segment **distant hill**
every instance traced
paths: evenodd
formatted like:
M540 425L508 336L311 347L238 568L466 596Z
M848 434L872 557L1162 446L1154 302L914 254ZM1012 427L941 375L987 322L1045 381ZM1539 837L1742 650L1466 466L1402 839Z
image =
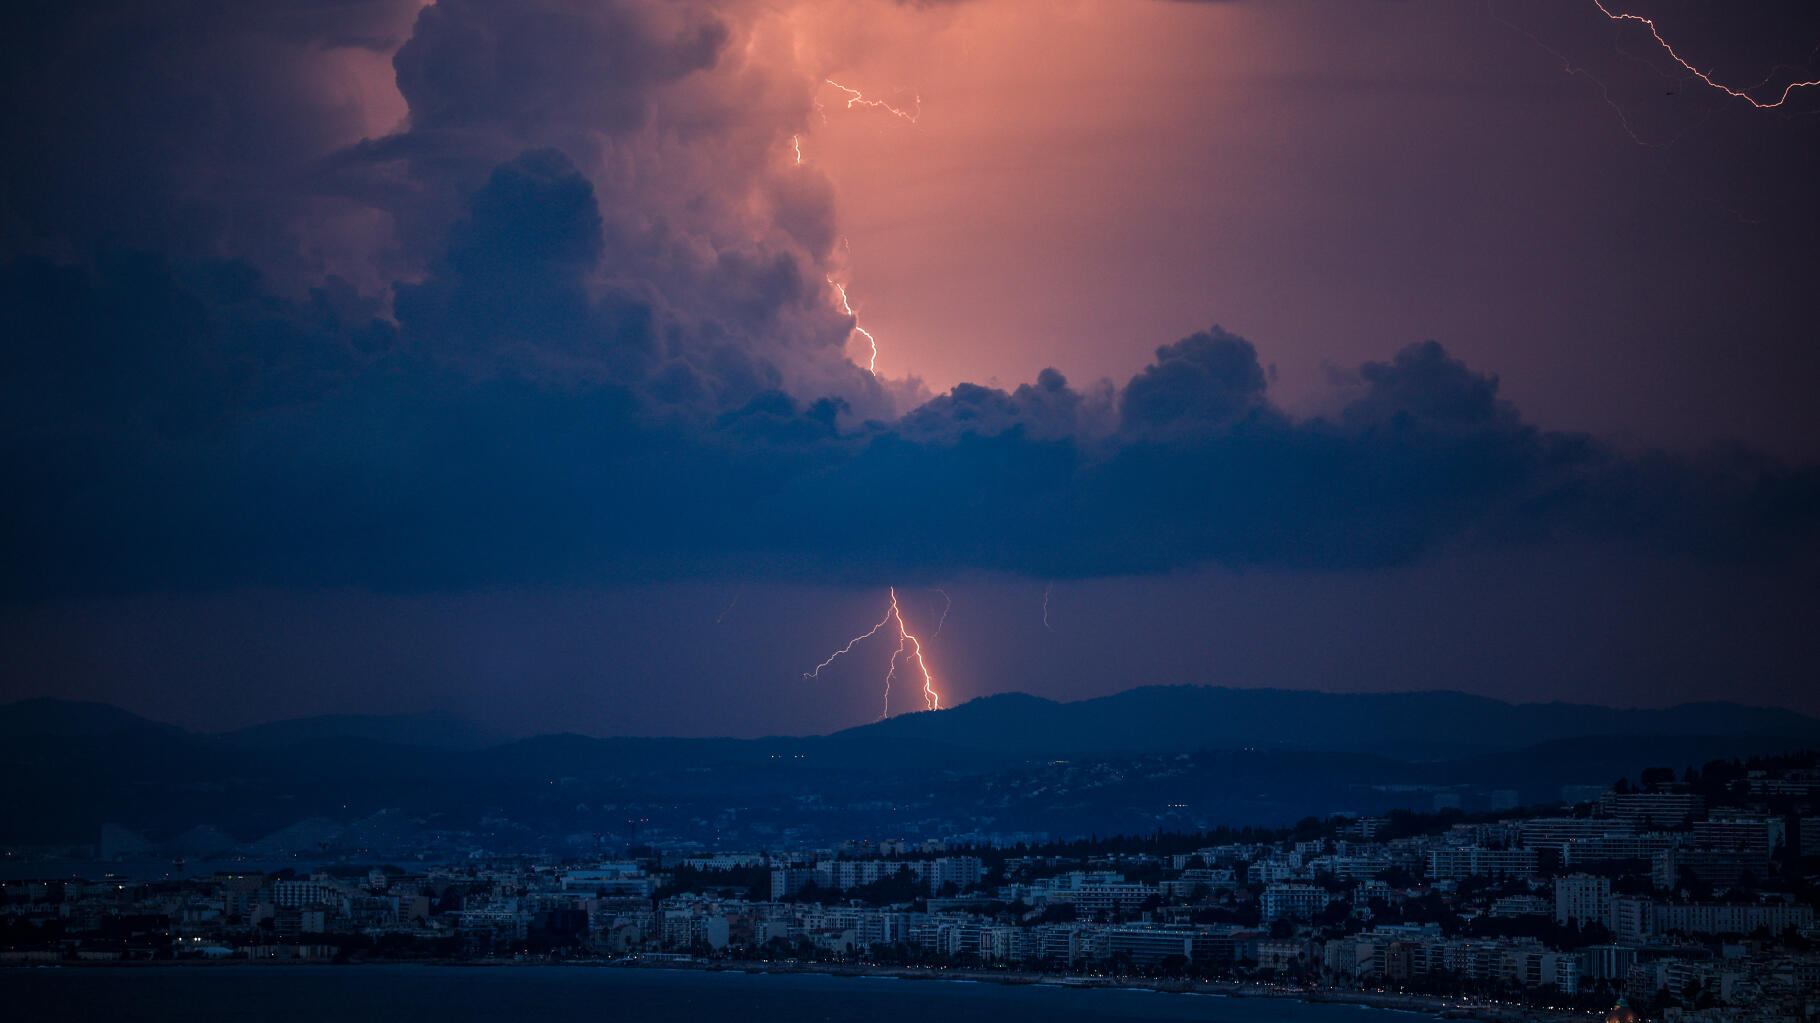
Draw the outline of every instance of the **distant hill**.
M1556 793L1562 785L1609 784L1621 776L1634 778L1642 765L1667 767L1678 772L1686 766L1700 766L1714 760L1783 754L1806 746L1812 748L1812 741L1790 736L1655 735L1583 736L1448 762L1442 766L1448 775L1472 779L1483 786L1521 791L1526 799L1540 799Z
M279 722L225 735L198 735L103 705L36 699L0 708L0 841L25 845L96 844L116 856L147 850L198 857L229 849L284 853L329 848L411 850L416 835L434 831L463 848L596 848L648 836L765 848L781 841L833 841L852 836L1022 831L1064 835L1291 822L1302 816L1430 808L1444 799L1483 809L1497 792L1537 805L1554 802L1565 785L1605 785L1650 766L1682 767L1719 759L1820 748L1820 721L1790 712L1719 703L1645 711L1558 704L1515 705L1454 692L1355 695L1188 687L1152 687L1070 704L1012 693L822 736L721 739L542 736L506 742L456 715L338 716Z
M1249 748L1383 754L1402 760L1459 759L1583 737L1714 736L1770 738L1820 744L1820 720L1788 710L1721 702L1689 703L1661 709L1625 709L1561 702L1516 704L1448 690L1357 694L1199 686L1146 686L1099 698L1062 702L1016 692L983 697L944 711L907 714L818 737L776 737L756 740L557 736L518 739L447 710L397 715L326 715L276 721L218 734L193 736L245 750L274 750L344 741L448 751L477 751L510 746L520 755L561 747L567 759L603 758L630 768L702 761L718 763L768 757L770 744L818 743L822 753L933 746L971 763L1044 756L1137 754ZM144 731L191 736L176 726L155 722L106 704L34 698L0 706L0 737L73 737Z
M274 749L330 739L357 739L445 750L477 750L508 743L512 737L467 718L445 711L431 711L426 713L393 715L326 715L274 721L220 734L221 738L237 746L259 749Z
M835 734L840 736L915 739L1002 753L1096 755L1249 748L1372 753L1407 759L1446 759L1588 736L1713 735L1791 738L1820 743L1820 720L1785 710L1719 702L1688 704L1662 709L1623 709L1568 703L1515 704L1454 691L1349 694L1312 691L1191 686L1149 686L1099 698L1061 703L1016 692L977 699L945 712L907 714Z

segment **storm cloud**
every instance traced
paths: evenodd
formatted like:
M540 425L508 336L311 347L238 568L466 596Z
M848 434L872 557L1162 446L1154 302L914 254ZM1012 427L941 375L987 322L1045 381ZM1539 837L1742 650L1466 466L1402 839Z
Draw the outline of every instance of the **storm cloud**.
M913 381L879 381L844 355L852 320L831 301L838 219L829 182L781 155L812 115L813 82L745 59L750 23L741 5L443 1L410 18L392 6L295 3L260 14L196 3L185 18L212 27L151 61L126 51L136 26L160 22L137 5L46 8L7 44L14 78L43 104L11 115L8 137L44 146L44 160L9 162L0 293L9 317L0 364L0 474L7 482L4 592L11 599L166 588L353 585L385 590L755 575L906 581L977 570L1062 578L1160 572L1199 565L1350 570L1408 563L1430 553L1593 539L1718 559L1812 557L1820 476L1738 449L1703 457L1620 451L1591 437L1540 430L1499 395L1499 382L1425 341L1347 370L1333 411L1296 417L1276 405L1253 344L1217 326L1167 344L1130 381L1075 387L1052 368L1012 390L968 383L931 397ZM327 101L309 53L389 53L405 119L373 134L353 104ZM61 67L106 69L77 83Z

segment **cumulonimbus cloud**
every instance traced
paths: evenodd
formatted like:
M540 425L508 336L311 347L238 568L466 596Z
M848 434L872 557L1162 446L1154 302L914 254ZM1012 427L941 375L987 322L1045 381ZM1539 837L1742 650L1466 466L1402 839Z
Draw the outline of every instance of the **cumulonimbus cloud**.
M1705 459L1622 455L1587 437L1539 431L1498 394L1497 382L1425 342L1360 367L1338 413L1298 419L1274 405L1254 347L1217 327L1168 344L1129 382L1075 388L1052 369L1012 391L969 384L915 403L844 357L850 321L827 298L836 216L827 180L781 159L780 145L811 116L812 81L741 57L744 12L734 5L445 0L419 14L405 41L385 41L399 21L298 0L298 20L221 26L277 54L334 46L390 47L408 117L392 131L353 142L313 87L226 63L167 81L134 66L66 102L72 119L126 88L152 88L91 153L43 119L11 129L47 147L37 171L12 165L0 290L12 321L0 370L0 467L11 494L4 515L8 596L255 583L410 588L755 573L906 579L985 569L1057 577L1160 571L1204 563L1341 570L1403 563L1437 549L1593 537L1724 557L1784 556L1811 546L1820 479L1742 452ZM194 156L165 150L142 119L184 113L196 83L251 77L267 87L230 103L230 121L289 111L308 144L273 145L234 164L262 185L212 201ZM148 167L137 207L154 228L112 238L89 217L91 177L38 173L126 155ZM17 47L50 35L99 61L121 42L104 18L37 25ZM332 259L306 239L371 231Z

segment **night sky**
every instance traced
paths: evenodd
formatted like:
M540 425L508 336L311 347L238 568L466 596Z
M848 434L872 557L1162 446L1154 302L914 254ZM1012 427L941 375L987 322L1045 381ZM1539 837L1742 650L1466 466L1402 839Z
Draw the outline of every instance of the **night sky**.
M898 604L946 706L1009 689L1069 700L1157 682L1358 690L1457 689L1503 698L1647 706L1725 698L1820 712L1820 331L1820 85L1783 89L1820 76L1820 8L1698 0L1171 2L1167 0L267 0L16 4L7 16L0 200L0 518L0 698L92 698L203 730L313 713L457 710L516 733L751 735L829 731L877 718L896 624L807 680L803 675ZM889 709L921 710L920 673L900 659Z

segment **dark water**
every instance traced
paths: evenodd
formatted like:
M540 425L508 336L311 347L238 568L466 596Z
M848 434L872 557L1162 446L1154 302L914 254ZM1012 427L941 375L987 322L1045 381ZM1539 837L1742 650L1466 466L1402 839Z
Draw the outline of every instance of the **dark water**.
M459 1023L520 1020L781 1023L860 1020L869 1023L1014 1023L1025 1020L1085 1023L1192 1020L1213 1023L1409 1023L1419 1015L1340 1005L1309 1005L1279 999L1241 999L1114 990L1086 990L946 981L571 967L230 966L85 969L0 969L0 1006L9 1020L62 1020L110 1023L221 1023L225 1021L328 1021L332 1023Z

